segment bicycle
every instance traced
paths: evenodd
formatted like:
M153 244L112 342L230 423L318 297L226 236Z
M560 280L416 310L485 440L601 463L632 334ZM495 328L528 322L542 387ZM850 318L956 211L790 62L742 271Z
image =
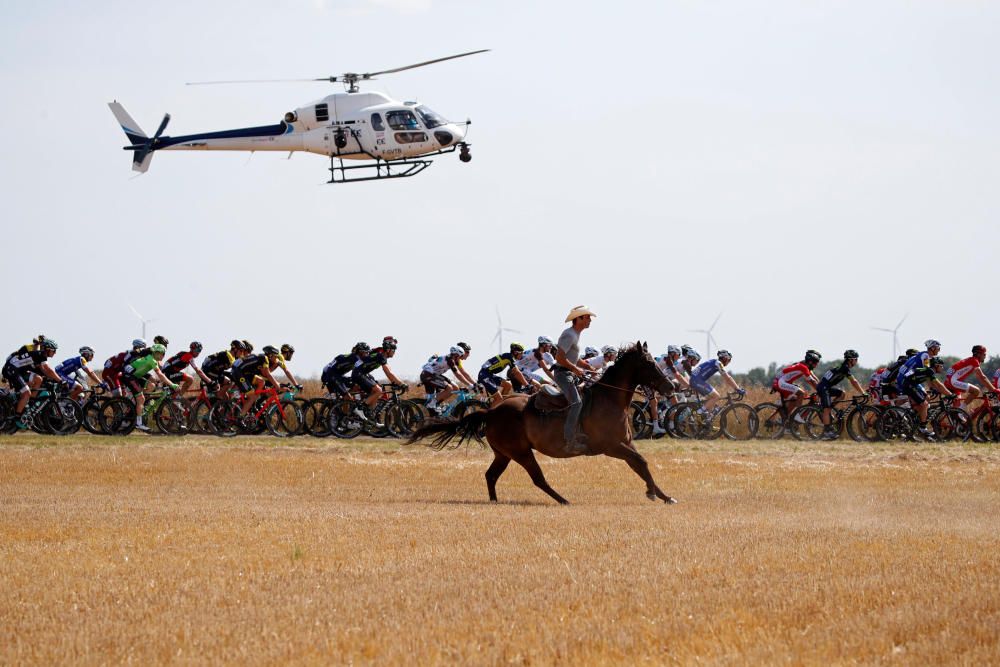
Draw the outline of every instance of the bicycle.
M722 398L724 406L717 406L711 414L703 411L703 401L701 395L695 392L695 400L684 403L683 408L679 408L674 419L675 429L683 437L693 439L714 439L723 436L730 440L748 440L755 437L759 426L757 414L754 408L741 400L746 396L746 391L732 391Z
M209 411L209 421L215 434L224 437L231 437L239 434L259 434L266 430L276 437L293 437L302 431L303 418L301 409L295 400L296 388L281 384L278 388L268 386L248 393L243 396L258 396L250 410L244 414L241 400L226 399L217 401Z
M792 415L788 412L787 399L781 397L779 392L780 403L767 402L759 404L754 408L758 418L758 435L764 439L778 440L782 438L791 425ZM817 399L815 392L808 397L809 404L815 404ZM772 389L771 393L776 393L778 389Z
M927 425L931 432L931 440L945 442L957 437L963 440L968 439L971 432L968 415L963 411L950 404L951 399L932 391L928 401L936 401L936 405L929 406ZM877 429L880 438L887 441L900 440L914 440L918 430L918 418L914 407L891 406L885 409L878 420Z
M69 396L62 383L46 379L30 399L19 419L15 412L18 395L13 392L5 391L3 398L4 407L0 410L4 417L0 425L0 432L11 434L18 430L17 421L38 433L63 436L75 434L82 426L82 411L79 404Z
M797 408L792 414L792 418L789 423L791 433L796 440L822 440L825 430L825 426L822 421L823 406L814 404L807 404ZM840 438L846 427L854 441L861 441L861 436L856 437L851 431L852 427L851 422L860 407L868 401L869 397L865 395L853 396L850 400L843 399L835 401L831 407L830 424Z

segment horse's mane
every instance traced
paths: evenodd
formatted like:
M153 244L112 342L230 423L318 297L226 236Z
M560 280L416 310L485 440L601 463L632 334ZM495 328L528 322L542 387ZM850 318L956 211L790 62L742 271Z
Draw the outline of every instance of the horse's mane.
M649 355L648 353L635 343L626 343L619 347L615 363L606 371L605 376L608 382L612 382L618 379L617 376L625 367L632 358L641 359Z

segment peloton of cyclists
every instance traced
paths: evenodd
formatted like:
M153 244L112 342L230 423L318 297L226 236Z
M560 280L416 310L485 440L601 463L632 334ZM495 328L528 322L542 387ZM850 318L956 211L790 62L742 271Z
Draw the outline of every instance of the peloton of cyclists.
M537 347L525 351L521 358L517 359L515 364L522 377L527 381L523 384L519 383L513 373L508 372L508 378L516 391L521 391L530 386L537 390L544 384L554 384L554 379L551 368L555 362L555 358L551 353L554 343L551 339L545 336L539 336L537 340ZM543 378L537 371L542 371L548 379Z

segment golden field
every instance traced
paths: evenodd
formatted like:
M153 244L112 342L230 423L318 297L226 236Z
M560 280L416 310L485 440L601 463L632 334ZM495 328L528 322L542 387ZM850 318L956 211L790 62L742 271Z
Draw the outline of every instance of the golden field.
M673 507L645 500L643 483L622 462L604 458L539 460L551 485L574 504L557 507L513 463L497 486L501 504L488 505L483 474L491 456L478 449L438 452L391 442L246 439L43 437L0 437L0 664L216 663L551 664L826 664L831 663L984 664L1000 662L1000 449L994 447L773 443L641 443L659 485L681 502Z

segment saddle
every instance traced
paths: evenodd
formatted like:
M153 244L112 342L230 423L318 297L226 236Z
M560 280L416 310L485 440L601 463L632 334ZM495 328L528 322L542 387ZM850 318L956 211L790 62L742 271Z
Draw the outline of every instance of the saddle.
M558 388L551 385L543 385L541 390L529 398L528 402L528 406L543 415L551 415L562 412L568 409L569 405L565 396ZM583 406L581 414L582 415L587 413L591 400L591 392L589 387L582 390L581 395Z

